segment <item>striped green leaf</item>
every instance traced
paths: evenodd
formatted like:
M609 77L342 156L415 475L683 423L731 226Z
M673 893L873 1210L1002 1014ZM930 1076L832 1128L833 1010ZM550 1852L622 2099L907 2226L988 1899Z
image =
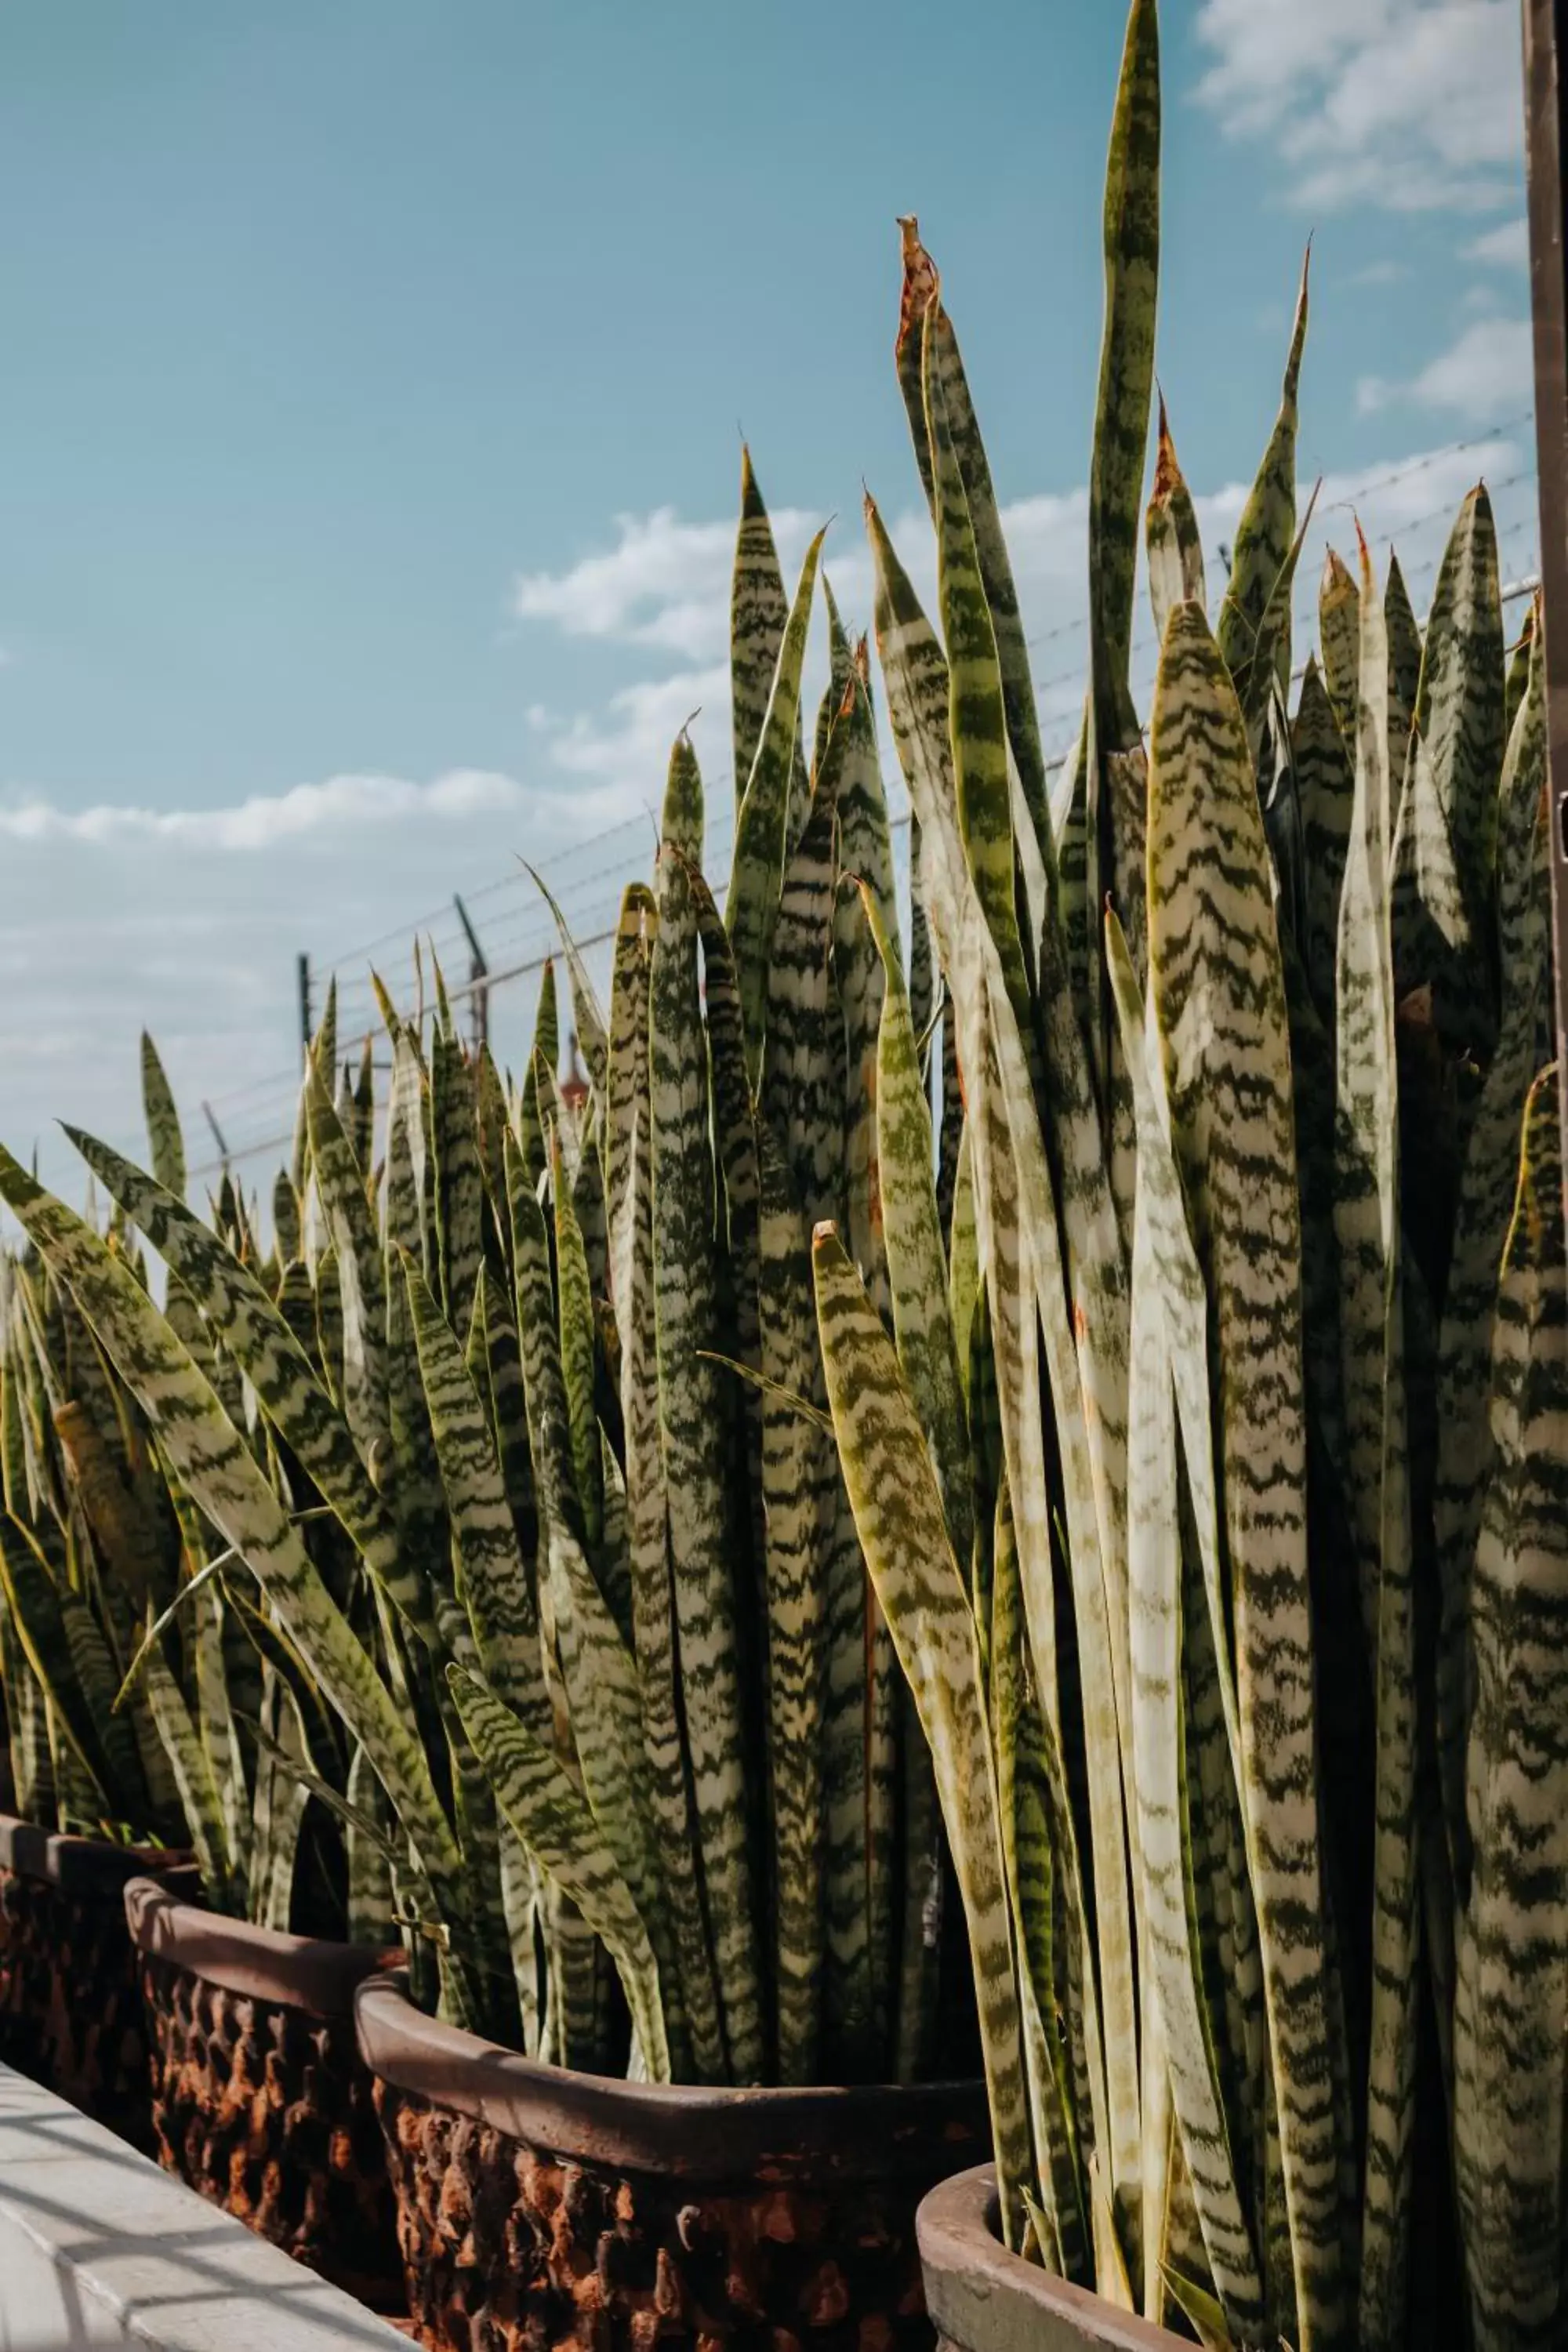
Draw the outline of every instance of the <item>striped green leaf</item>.
M1199 609L1187 604L1173 614L1162 656L1153 711L1150 819L1150 978L1176 1150L1213 1305L1223 1412L1217 1433L1224 1521L1232 1580L1245 1800L1254 1874L1294 2280L1266 2282L1276 2309L1294 2309L1302 2344L1331 2341L1347 2318L1334 2115L1322 2094L1328 2065L1314 1753L1313 1679L1304 1499L1305 1454L1300 1292L1300 1245L1286 1006L1263 832L1244 724L1225 662Z
M1331 694L1313 658L1309 657L1291 731L1291 754L1301 812L1306 867L1306 935L1301 950L1313 1002L1323 1019L1332 1021L1341 895L1351 825L1354 777L1346 746L1354 737L1342 731ZM1352 694L1359 664L1348 672Z
M1464 1785L1468 1627L1470 1572L1494 1447L1486 1400L1498 1278L1512 1215L1525 1101L1535 1070L1537 1045L1550 986L1547 748L1542 654L1537 636L1526 690L1510 740L1500 800L1497 922L1500 971L1500 1014L1497 1047L1475 1110L1461 1173L1451 1259L1441 1326L1437 1383L1439 1433L1434 1505L1442 1607L1436 1694L1439 1748L1450 1846L1462 1884L1470 1848Z
M590 1080L595 1089L602 1095L607 1076L608 1034L605 1019L588 967L566 924L558 903L539 873L524 860L525 869L546 901L559 934L569 973L576 1033L587 1064Z
M544 1874L567 1895L616 1960L648 2080L668 2081L669 2066L656 1962L643 1920L585 1801L552 1754L485 1685L453 1664L447 1667L447 1681L467 1733L484 1767L500 1808Z
M747 447L742 444L741 509L731 581L730 629L733 777L737 810L742 802L763 734L789 616L789 602L779 564L771 524Z
M86 1161L225 1339L263 1410L340 1519L373 1574L422 1642L434 1642L435 1627L418 1563L401 1548L396 1526L371 1481L344 1421L322 1388L280 1305L274 1307L256 1276L177 1199L95 1139L68 1127L66 1131Z
M973 1618L947 1535L940 1493L894 1351L836 1234L821 1228L814 1239L813 1262L817 1322L839 1454L867 1561L930 1746L969 1931L1005 2240L1016 2246L1023 2231L1023 2190L1033 2182L1033 2167L994 1765L986 1733Z
M1192 495L1179 467L1162 395L1160 400L1156 469L1153 488L1145 514L1144 533L1150 598L1156 638L1163 641L1170 612L1179 603L1192 600L1206 609L1206 593L1201 541Z
M113 1690L101 1699L101 1715L80 1687L58 1591L27 1529L10 1517L0 1522L0 1574L8 1621L31 1672L47 1701L53 1724L58 1727L94 1792L94 1820L129 1819L136 1791L122 1790L100 1735L100 1724L109 1718Z
M1182 1653L1182 1538L1173 1357L1177 1339L1165 1313L1165 1247L1148 1181L1139 1181L1134 1215L1129 1476L1129 1551L1132 1638L1132 1727L1143 1887L1143 1945L1152 1965L1173 2104L1212 2277L1237 2340L1257 2340L1264 2324L1263 2290L1231 2145L1189 1899L1190 1851L1182 1722L1187 1669ZM1131 996L1124 950L1118 995ZM1142 1038L1127 1037L1130 1065Z
M500 1697L542 1738L547 1735L549 1721L534 1600L519 1552L511 1511L495 1448L492 1423L458 1344L417 1267L407 1258L403 1266L426 1402L446 1497L463 1601L472 1635L472 1651L458 1653L458 1662L472 1670L473 1660Z
M636 958L617 966L617 992L612 1003L612 1082L622 1039L626 1045L626 1094L616 1096L617 1141L611 1161L620 1191L615 1248L617 1310L622 1339L621 1378L634 1641L650 1803L679 1967L679 2000L672 1988L666 2004L676 2078L715 2084L728 2077L716 1979L698 1886L695 1836L678 1706L668 1522L660 1421L653 1252L650 1079L647 1032L647 938L644 930ZM635 1001L623 1003L622 984Z
M1496 531L1489 495L1480 485L1467 498L1446 548L1433 593L1414 716L1415 728L1430 759L1432 788L1452 844L1454 863L1468 899L1472 925L1488 936L1495 853L1498 789L1504 754L1505 677Z
M201 1873L204 1899L216 1912L232 1913L240 1907L243 1883L229 1842L221 1795L209 1756L179 1685L154 1643L148 1653L143 1668L143 1686L178 1789L188 1836Z
M903 249L903 284L896 360L922 479L935 520L943 495L925 374L929 365L941 389L941 407L973 529L975 558L996 644L1006 730L1030 830L1048 874L1053 859L1045 763L1023 620L989 465L954 330L941 299L938 275L912 215L900 221Z
M1332 712L1349 755L1353 756L1356 735L1357 683L1360 654L1360 598L1353 576L1331 546L1327 550L1319 596L1319 625L1323 679Z
M61 1283L67 1286L154 1429L171 1465L200 1507L252 1570L286 1630L297 1640L325 1695L361 1743L369 1748L401 1821L435 1886L453 1897L459 1879L459 1859L415 1732L400 1717L355 1635L334 1604L272 1491L213 1395L130 1272L79 1219L35 1183L11 1157L0 1150L0 1191Z
M973 523L945 409L945 397L937 364L938 339L934 310L927 313L924 382L935 488L939 601L946 655L952 770L959 830L972 885L1000 960L1009 995L1024 1034L1028 1034L1031 1004L1014 890L1014 844L1005 711L995 635L980 571Z
M151 1035L143 1030L141 1044L142 1101L149 1142L149 1157L159 1181L178 1197L184 1197L186 1181L185 1152L177 1108L157 1049Z
M1089 483L1089 553L1091 693L1097 748L1101 755L1130 751L1139 740L1139 726L1130 690L1130 667L1139 520L1147 454L1158 278L1161 112L1158 15L1155 0L1132 0L1124 45L1106 173L1103 215L1105 313Z
M899 1361L915 1406L937 1475L955 1558L964 1569L972 1557L973 1539L973 1484L959 1354L948 1302L946 1262L932 1178L933 1156L928 1097L921 1079L915 1033L896 945L868 894L866 911L883 964L885 988L878 1035L874 1096L879 1140L881 1206Z
M559 1133L552 1128L549 1139L562 1372L565 1390L574 1486L589 1555L599 1552L604 1535L604 1501L599 1431L595 1398L595 1341L592 1291L585 1249L563 1171Z
M783 2084L816 2080L822 2027L825 1616L822 1564L825 1509L836 1487L832 1458L815 1423L788 1402L792 1394L814 1399L822 1389L812 1301L808 1238L780 1145L765 1120L758 1131L761 1202L760 1254L762 1373L770 1385L762 1399L769 1748L772 1822L777 1876L775 1938L778 2070Z
M737 2081L756 2080L763 2061L760 1987L747 1842L723 1402L716 1368L703 1358L718 1330L707 1056L698 991L696 916L688 867L700 857L703 796L695 755L683 737L672 751L658 876L658 927L649 975L650 1147L653 1260L660 1425L688 1752L713 1948L731 2064ZM761 935L736 929L735 885L761 887L760 868L746 868L737 837L737 868L728 910L744 1012L750 986L759 1013L768 960L750 973L740 946L761 944ZM741 823L760 786L765 794L779 710L797 698L784 683L792 655L788 640ZM803 633L814 555L797 603ZM748 1019L748 1052L762 1044Z
M1476 1855L1468 1901L1460 1915L1455 2018L1456 2168L1477 2347L1482 2349L1551 2344L1561 2331L1564 2066L1568 2022L1568 1273L1565 1269L1557 1070L1551 1066L1534 1083L1526 1116L1517 1201L1501 1268L1491 1354L1490 1415L1496 1447L1477 1544L1470 1614L1476 1689L1466 1772Z
M1399 2341L1405 2288L1403 2256L1409 2190L1416 1974L1414 1643L1411 1534L1401 1268L1397 1074L1388 877L1392 822L1387 722L1387 648L1381 598L1363 549L1355 801L1343 888L1338 970L1334 1223L1341 1265L1341 1325L1351 1517L1368 1640L1375 1661L1376 1780L1371 2045L1360 2303L1363 2338L1373 2344Z
M799 719L801 677L817 568L825 532L818 532L808 548L784 636L759 741L737 816L734 848L725 914L735 958L746 1034L748 1065L754 1076L761 1065L764 1013L773 929L787 853L790 787ZM690 857L701 860L700 823L694 839L685 831L677 837ZM696 763L687 750L693 777Z
M343 1415L363 1457L386 1435L384 1338L386 1314L382 1256L361 1170L326 1087L321 1069L312 1063L306 1078L306 1099L317 1193L325 1212L336 1259L342 1315Z
M558 1645L584 1789L596 1823L646 1927L658 1963L659 1981L669 1984L679 1999L673 1941L643 1774L641 1714L636 1667L583 1554L563 1527L549 1530L550 1565Z
M1276 590L1291 555L1296 533L1296 455L1299 379L1308 322L1310 249L1303 269L1278 416L1258 475L1237 526L1230 576L1216 630L1217 644L1245 711L1263 709L1269 669L1276 669L1282 688L1291 669L1288 602L1282 616L1278 610ZM1272 621L1264 644L1266 615Z

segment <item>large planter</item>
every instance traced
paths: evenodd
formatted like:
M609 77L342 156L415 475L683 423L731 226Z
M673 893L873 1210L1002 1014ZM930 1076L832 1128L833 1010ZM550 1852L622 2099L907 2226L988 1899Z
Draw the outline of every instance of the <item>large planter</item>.
M403 2298L394 2203L370 2081L356 2050L353 2010L355 1989L389 1957L374 1949L272 1932L182 1902L156 1882L142 1878L125 1888L124 1909L138 1955L150 2049L154 2150L164 2168L273 2243L374 2308L401 2313Z
M8 1814L0 1814L0 2060L73 2103L144 2151L153 2147L142 2015L135 1958L127 1931L123 1895L128 1881L185 1857L49 1832Z
M775 2352L884 2352L931 2346L913 2222L924 2191L989 2145L985 2102L981 2085L735 2092L636 2084L542 2066L427 2019L408 2000L405 1977L388 1974L363 1983L355 2000L362 2053L373 2073L395 2189L411 2315L419 2341L436 2352L535 2352L542 2346L731 2346Z
M1152 2323L1121 2310L1009 2252L1000 2241L994 2172L989 2164L950 2179L932 2189L919 2208L918 2231L928 2305L943 2352L1192 2352L1184 2339Z

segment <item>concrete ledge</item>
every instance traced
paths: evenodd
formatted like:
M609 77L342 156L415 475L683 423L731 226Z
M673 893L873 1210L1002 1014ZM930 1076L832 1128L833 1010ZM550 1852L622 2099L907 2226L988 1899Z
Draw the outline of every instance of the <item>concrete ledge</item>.
M407 2341L397 2331L209 2205L59 2098L0 2065L0 2352L98 2352L104 2347L158 2347L158 2352L387 2352Z

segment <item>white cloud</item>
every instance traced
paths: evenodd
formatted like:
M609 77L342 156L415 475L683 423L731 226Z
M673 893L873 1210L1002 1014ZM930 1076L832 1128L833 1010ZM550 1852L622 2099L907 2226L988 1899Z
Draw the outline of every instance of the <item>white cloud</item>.
M227 852L258 852L319 835L353 831L370 824L453 820L521 809L527 799L522 787L508 777L480 771L454 771L425 785L393 777L345 775L213 809L160 810L140 805L100 803L79 810L64 808L45 798L29 794L0 803L0 835L15 841L64 840L108 845L133 839Z
M1488 265L1522 268L1528 267L1529 256L1528 225L1524 215L1502 223L1469 242L1464 248L1464 257Z
M1401 282L1408 274L1405 266L1390 259L1374 261L1349 273L1342 281L1349 286L1373 288Z
M1289 169L1296 200L1319 213L1370 204L1395 212L1488 209L1515 194L1523 145L1518 13L1511 0L1203 0L1196 21L1197 38L1213 58L1197 92L1232 136L1266 139Z
M1363 414L1376 412L1402 400L1478 422L1530 405L1532 385L1531 331L1528 320L1485 317L1466 327L1453 344L1406 383L1399 383L1376 376L1364 377L1357 386L1357 404Z
M516 577L510 605L517 619L551 621L569 635L659 647L695 661L710 656L727 643L727 604L736 530L731 522L684 523L672 507L662 507L645 516L623 514L615 519L619 540L614 549L584 558L563 572L535 572ZM803 512L786 508L772 517L782 562L797 561L810 534L812 520Z
M269 1140L289 1127L297 1045L294 952L340 958L359 940L391 932L374 958L391 984L408 987L407 939L423 915L454 979L467 964L448 893L462 890L498 971L534 959L550 941L550 926L515 861L519 854L543 866L575 931L591 938L610 923L626 881L647 874L670 740L689 715L709 793L710 872L725 873L733 803L725 637L728 553L715 579L673 569L637 604L610 586L597 606L577 593L545 597L534 625L574 630L586 612L627 614L639 628L679 601L700 614L694 634L715 650L698 658L643 638L645 677L577 707L536 702L520 720L527 776L457 769L433 780L343 775L208 810L102 801L84 811L36 789L0 793L0 1137L25 1155L38 1139L45 1179L80 1197L81 1173L51 1122L71 1117L140 1154L136 1036L144 1022L156 1034L187 1117L193 1160L205 1153L198 1105L210 1097L234 1146L269 1141L246 1172L259 1181L282 1154ZM1505 570L1516 576L1534 560L1533 493L1521 446L1495 436L1481 446L1443 443L1325 483L1300 569L1299 646L1306 644L1324 541L1353 544L1352 506L1377 548L1394 535L1419 611L1457 504L1479 473L1495 484ZM1080 489L1014 500L1004 511L1048 752L1074 733L1084 689L1087 493ZM863 626L869 615L869 570L857 518L843 517L829 540L829 572L847 624ZM889 517L889 528L928 610L935 611L934 562L930 518L921 509ZM1232 536L1247 489L1240 479L1199 497L1213 607L1219 589L1218 546ZM502 1058L518 1066L532 1011L531 982L520 981L496 994L494 1035ZM343 1036L355 1037L372 1017L362 951L344 967ZM1134 625L1134 695L1146 711L1155 648L1142 586ZM813 637L805 695L814 712L826 662L820 615ZM611 550L655 538L649 527L616 525ZM679 526L729 548L730 524ZM808 523L800 517L784 559L791 572ZM889 796L902 802L895 758L884 749Z

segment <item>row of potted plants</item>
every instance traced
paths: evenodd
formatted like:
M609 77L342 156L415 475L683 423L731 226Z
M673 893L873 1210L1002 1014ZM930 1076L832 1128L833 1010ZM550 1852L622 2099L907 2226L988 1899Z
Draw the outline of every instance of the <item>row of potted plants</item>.
M1000 510L937 271L909 220L896 364L937 541L936 626L868 500L881 692L912 811L909 900L898 887L866 642L848 638L826 585L830 682L808 731L802 683L822 540L789 594L748 460L731 600L736 843L722 914L702 869L703 785L688 740L672 749L654 883L626 891L607 1006L563 932L586 1100L563 1094L553 972L520 1083L461 1040L437 970L374 1045L345 1064L329 1003L269 1224L226 1177L205 1218L189 1206L180 1123L154 1050L143 1055L152 1172L72 1130L107 1207L79 1216L0 1154L26 1248L7 1267L0 1388L0 1677L21 1821L97 1836L96 1919L128 1903L138 1959L83 1932L89 1886L56 1837L35 1942L53 2049L93 2101L131 2093L141 1984L160 2155L205 2192L445 2344L711 2337L874 2346L926 2336L913 2212L989 2140L994 2165L927 2205L926 2279L943 2335L976 2352L1027 2334L1310 2345L1548 2341L1559 2322L1568 1732L1557 1681L1568 1457L1568 1312L1552 1071L1542 654L1533 616L1510 656L1486 491L1461 509L1422 626L1398 574L1328 561L1316 655L1293 667L1304 279L1279 407L1211 626L1203 547L1164 415L1141 545L1161 655L1147 743L1131 687L1159 251L1160 79L1154 0L1133 0L1105 193L1107 309L1091 473L1089 683L1074 755L1047 764ZM138 1878L141 1846L189 1849L195 1879ZM18 1827L0 1883L14 1937L28 1849Z

